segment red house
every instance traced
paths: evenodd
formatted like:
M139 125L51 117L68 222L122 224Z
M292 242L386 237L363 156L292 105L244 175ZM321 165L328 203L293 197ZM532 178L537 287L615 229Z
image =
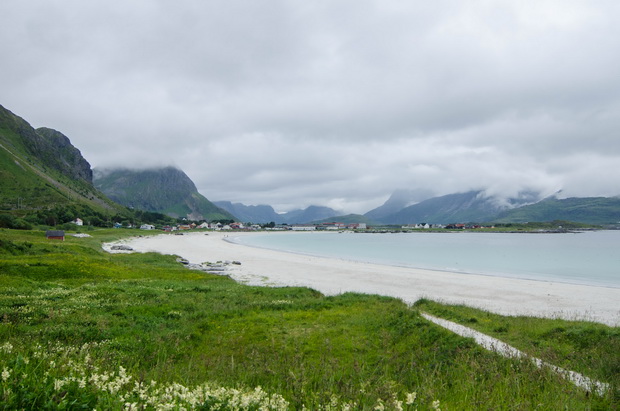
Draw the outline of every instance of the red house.
M48 239L59 240L64 241L65 237L65 232L61 230L49 230L47 231L46 232L46 238Z

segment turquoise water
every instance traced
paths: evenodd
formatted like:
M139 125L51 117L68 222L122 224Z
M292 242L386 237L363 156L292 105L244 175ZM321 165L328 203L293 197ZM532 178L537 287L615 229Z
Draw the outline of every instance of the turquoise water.
M311 232L303 233L264 233L248 236L230 236L231 240L241 244L290 252L366 262L446 271L532 279L620 288L620 231L596 231L590 232L561 234L499 233L473 233L469 232L369 234Z

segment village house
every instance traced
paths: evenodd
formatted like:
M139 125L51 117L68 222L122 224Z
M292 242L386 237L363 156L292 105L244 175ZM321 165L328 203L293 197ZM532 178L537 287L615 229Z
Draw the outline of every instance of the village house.
M79 218L76 218L72 223L78 226L83 226L83 220Z
M46 232L46 238L49 239L65 241L65 232L62 230L49 230L47 231Z
M141 230L154 230L155 228L155 226L154 225L146 224L142 224L140 227Z
M346 228L346 224L339 222L331 222L327 223L322 223L320 226L321 229L328 230L339 230L344 229Z
M295 225L291 226L291 228L292 231L314 231L316 230L316 226L314 225Z

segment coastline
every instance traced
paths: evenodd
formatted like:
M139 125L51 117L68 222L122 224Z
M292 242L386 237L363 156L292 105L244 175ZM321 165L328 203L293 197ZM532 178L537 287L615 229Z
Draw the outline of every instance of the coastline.
M467 274L384 265L305 255L254 247L225 241L230 234L221 232L210 232L179 235L164 234L155 236L137 237L121 241L138 252L154 252L177 255L194 264L232 260L242 262L225 272L239 282L255 285L272 286L300 286L309 287L328 295L355 292L384 295L398 298L407 303L413 303L422 298L453 304L463 304L504 315L523 315L539 317L594 321L613 326L620 326L620 289L555 282L539 281L473 274ZM234 236L252 235L254 233L242 233L235 232ZM109 252L111 243L103 246Z

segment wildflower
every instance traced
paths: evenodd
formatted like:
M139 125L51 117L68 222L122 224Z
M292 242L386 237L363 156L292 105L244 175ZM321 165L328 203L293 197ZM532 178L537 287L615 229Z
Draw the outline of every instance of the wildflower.
M436 400L432 402L432 408L437 411L441 411L440 405L440 401L438 400Z
M8 354L10 354L11 353L13 349L13 345L9 342L7 342L0 346L0 348L1 350Z
M65 382L65 381L61 379L58 379L54 381L54 389L57 391L59 391L63 386Z
M10 376L10 370L9 370L5 367L2 372L1 374L2 378L3 381L7 381Z
M405 403L408 405L410 405L414 403L416 399L417 395L416 391L411 393L407 393Z

